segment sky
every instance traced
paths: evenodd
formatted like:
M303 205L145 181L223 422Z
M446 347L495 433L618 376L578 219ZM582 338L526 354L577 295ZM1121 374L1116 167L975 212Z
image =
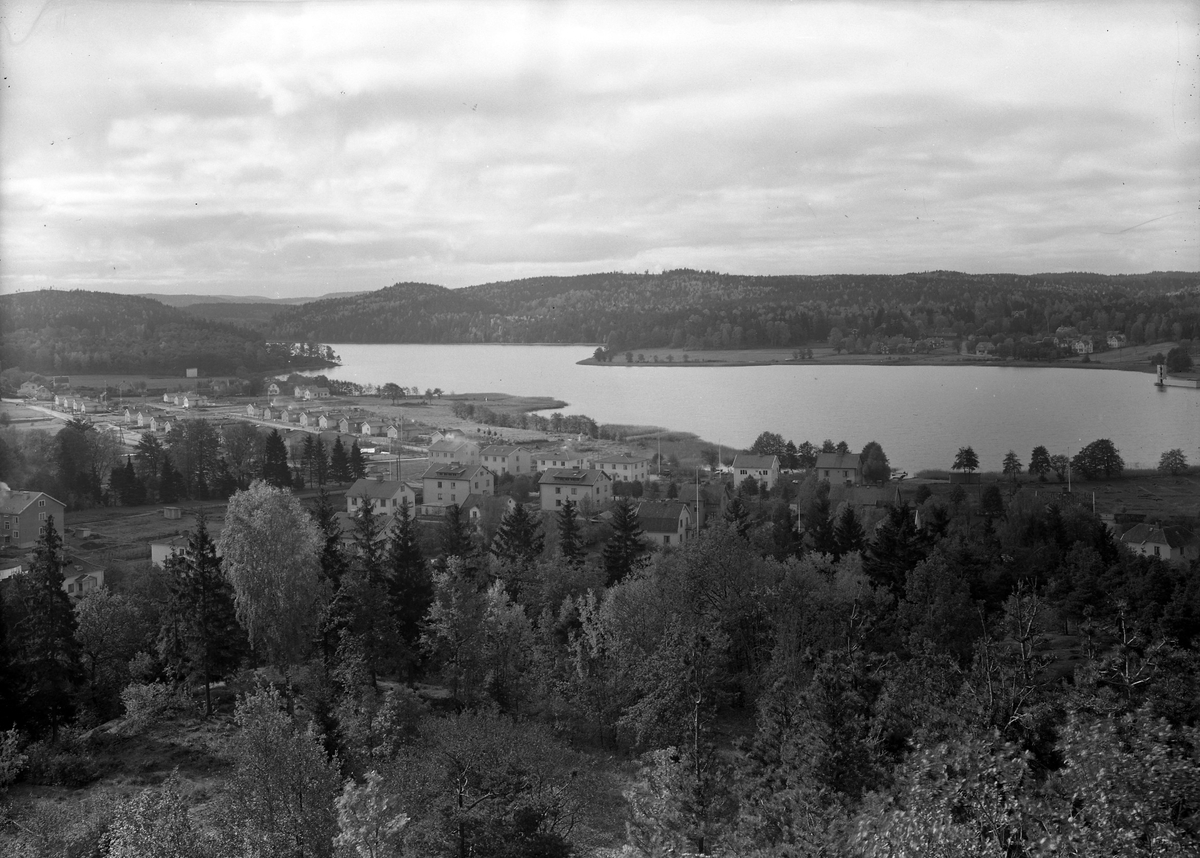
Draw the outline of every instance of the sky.
M460 286L533 276L691 268L747 274L901 273L934 269L991 272L1200 270L1200 3L1140 2L502 2L172 2L1 0L0 292L46 288L296 297L378 289L405 280Z

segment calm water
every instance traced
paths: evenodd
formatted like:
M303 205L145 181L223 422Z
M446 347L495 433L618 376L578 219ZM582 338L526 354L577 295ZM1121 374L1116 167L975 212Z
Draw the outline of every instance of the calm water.
M1013 448L1027 464L1031 448L1042 443L1053 453L1072 453L1101 436L1115 441L1128 467L1155 467L1162 451L1179 446L1193 463L1200 460L1200 390L1156 389L1151 375L1113 371L1047 368L860 366L767 366L755 367L579 366L575 362L592 354L588 346L449 345L332 345L344 364L324 373L330 377L365 383L395 383L454 392L490 392L550 396L570 402L561 412L586 414L601 423L651 424L689 432L731 447L747 447L761 431L770 430L796 442L845 439L856 451L870 440L879 440L896 469L948 468L958 447L972 445L985 469L999 470L1004 453Z

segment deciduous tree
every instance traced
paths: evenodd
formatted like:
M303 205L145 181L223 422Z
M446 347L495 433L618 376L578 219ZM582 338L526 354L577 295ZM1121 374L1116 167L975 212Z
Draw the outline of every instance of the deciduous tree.
M1166 473L1172 476L1177 476L1187 471L1188 465L1186 456L1180 448L1174 448L1163 453L1158 464L1158 471L1162 473Z
M971 473L978 469L979 463L978 457L972 447L967 446L965 447L960 447L956 454L952 466L952 470L964 471Z
M275 488L262 481L255 481L248 490L234 494L227 507L223 531L218 544L224 569L234 589L237 618L247 632L256 652L284 669L302 660L310 649L324 596L319 583L319 564L324 540L315 523L288 489Z

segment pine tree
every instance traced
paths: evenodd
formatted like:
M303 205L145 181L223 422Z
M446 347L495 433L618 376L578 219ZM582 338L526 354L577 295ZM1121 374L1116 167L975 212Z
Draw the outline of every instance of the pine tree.
M349 459L340 435L335 438L330 457L330 477L334 483L348 483L352 478Z
M410 514L409 503L404 500L395 516L389 536L387 561L389 569L390 600L401 637L414 654L418 649L422 622L433 600L433 580L422 554L417 532L417 524Z
M290 487L292 483L292 476L288 461L288 455L285 443L277 430L273 429L266 439L265 445L263 467L263 479L272 486L278 487Z
M349 456L349 470L351 478L355 480L366 478L366 462L356 439L352 444Z
M627 499L621 499L613 505L611 523L614 531L603 550L604 567L607 574L607 585L611 586L627 577L639 564L639 560L646 547L643 538L643 532L633 503Z
M20 652L19 664L22 674L21 702L26 721L34 727L50 727L55 738L59 727L70 718L72 691L79 674L79 652L75 637L76 619L72 604L64 589L65 550L52 516L48 516L44 530L36 545L30 571L22 582L21 593L25 614L15 630Z
M385 568L386 546L381 521L382 515L376 515L373 502L364 496L354 519L354 529L353 533L354 553L351 564L363 572L367 580L376 585L382 584L385 578Z
M490 547L491 554L500 559L523 563L532 563L544 550L545 537L541 529L541 522L537 517L530 515L524 505L519 503L503 516Z
M583 553L576 505L568 499L564 503L557 516L559 552L564 559L573 563L582 559Z
M212 715L211 682L223 677L236 667L249 648L245 633L236 620L233 588L222 573L215 545L208 532L203 512L197 514L196 528L190 536L183 563L176 565L176 606L181 613L184 649L190 674L204 682L207 717Z

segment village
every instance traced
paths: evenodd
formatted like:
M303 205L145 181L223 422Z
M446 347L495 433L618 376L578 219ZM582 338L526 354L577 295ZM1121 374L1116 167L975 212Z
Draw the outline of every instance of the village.
M547 429L484 426L466 418L474 401L505 413L561 404L493 394L445 395L431 391L395 398L340 394L328 387L264 380L262 397L219 396L220 385L190 373L179 388L110 402L106 394L89 395L66 388L70 379L58 378L59 391L28 382L20 389L26 411L54 419L85 419L107 436L115 463L128 461L144 436L165 440L179 421L201 419L221 428L234 422L255 427L261 437L277 432L284 442L297 493L311 506L321 490L332 493L345 548L351 548L356 517L369 507L384 535L403 505L431 540L451 508L464 519L480 548L486 548L502 519L520 503L541 516L547 534L555 530L554 519L568 502L579 512L598 551L616 499L630 499L648 549L682 547L714 517L727 517L731 501L753 504L764 520L768 498L787 508L799 538L814 483L827 483L832 518L851 509L868 534L885 519L888 506L912 503L918 526L923 512L919 502L936 494L947 498L957 482L979 487L980 474L947 474L941 479L866 480L861 455L845 449L820 451L804 468L786 468L780 456L714 449L695 438L639 426L619 441L565 431L570 420L545 421ZM224 501L211 498L133 506L102 506L68 511L66 504L46 493L2 485L0 500L4 543L0 549L0 580L22 572L49 516L64 534L72 565L64 588L75 599L106 585L105 578L148 562L160 567L172 553L183 550L199 513L216 536L222 527ZM1139 489L1142 511L1116 499L1099 513L1109 530L1134 552L1183 564L1200 555L1200 540L1187 528L1164 523L1163 510L1179 506L1161 484L1154 494ZM306 478L306 447L319 440L324 449L345 451L348 481L322 475L319 488Z

